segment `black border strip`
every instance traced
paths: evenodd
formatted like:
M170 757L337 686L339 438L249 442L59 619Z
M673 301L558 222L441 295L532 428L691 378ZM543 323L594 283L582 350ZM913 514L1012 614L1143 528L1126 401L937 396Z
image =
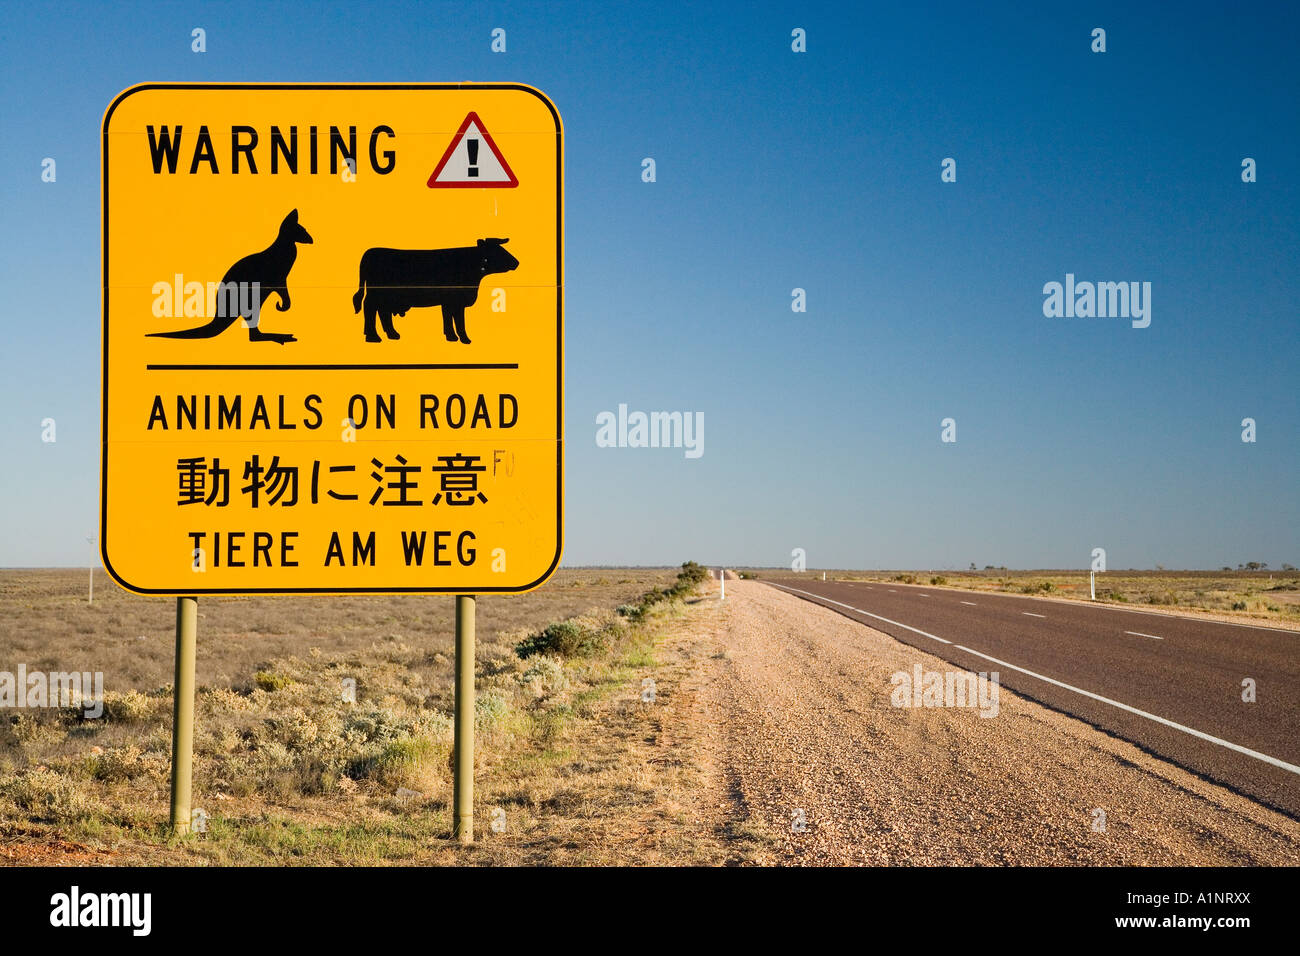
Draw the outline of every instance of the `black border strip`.
M564 454L564 394L563 235L563 127L558 111L549 98L538 89L519 83L463 83L142 83L123 90L107 108L101 127L101 174L102 312L101 467L100 554L106 571L122 588L139 594L180 595L221 594L437 594L519 593L532 590L544 583L556 570L563 554ZM116 572L109 561L107 541L108 405L108 231L109 215L108 140L110 119L118 106L130 95L149 90L247 91L252 90L377 90L381 91L470 90L516 90L535 96L546 105L555 122L556 156L557 418L556 422L557 474L556 550L549 568L533 582L519 587L440 587L418 588L389 587L341 588L146 588L129 583Z

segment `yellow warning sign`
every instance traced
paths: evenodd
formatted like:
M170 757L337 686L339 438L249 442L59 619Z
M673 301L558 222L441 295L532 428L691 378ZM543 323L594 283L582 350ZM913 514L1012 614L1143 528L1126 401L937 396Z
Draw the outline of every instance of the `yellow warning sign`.
M146 84L126 90L107 108L102 132L103 323L101 547L105 567L123 587L144 593L363 592L483 592L528 590L544 582L561 560L563 516L563 306L562 130L558 112L540 91L517 84Z

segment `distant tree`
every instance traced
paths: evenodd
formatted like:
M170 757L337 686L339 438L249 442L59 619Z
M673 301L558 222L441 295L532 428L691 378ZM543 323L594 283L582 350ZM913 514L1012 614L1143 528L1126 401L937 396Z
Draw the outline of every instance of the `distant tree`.
M1267 566L1255 561L1250 561L1245 564L1245 569L1252 571L1260 570Z
M1230 566L1223 566L1221 569L1222 571L1229 572L1233 570Z
M974 571L978 570L977 569L976 564L972 562L969 566L969 570Z
M1155 566L1156 570L1160 571L1164 571L1165 569L1163 565L1157 563Z
M1282 566L1282 571L1293 571L1297 570L1295 566L1284 562Z

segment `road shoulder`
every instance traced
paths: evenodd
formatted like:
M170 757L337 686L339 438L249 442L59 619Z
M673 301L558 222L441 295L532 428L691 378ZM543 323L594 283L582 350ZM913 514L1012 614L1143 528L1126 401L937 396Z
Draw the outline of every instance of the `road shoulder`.
M751 844L743 859L786 864L989 865L1295 865L1300 862L1300 823L1073 719L1000 688L997 716L984 717L973 707L894 707L895 673L956 671L953 665L817 605L754 581L728 582L726 603L702 609L691 632L668 643L673 655L698 662L698 670L681 693L699 695L698 704L679 704L668 732L682 740L699 737L709 836Z

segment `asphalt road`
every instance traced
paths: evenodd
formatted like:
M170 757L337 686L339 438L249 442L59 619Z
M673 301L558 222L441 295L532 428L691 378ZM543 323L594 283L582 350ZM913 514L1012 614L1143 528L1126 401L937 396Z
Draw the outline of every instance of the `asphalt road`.
M890 583L833 582L792 575L764 582L830 608L970 671L998 673L1001 686L1078 718L1215 781L1300 819L1300 633L1074 602ZM1256 703L1243 702L1243 679L1255 681Z

